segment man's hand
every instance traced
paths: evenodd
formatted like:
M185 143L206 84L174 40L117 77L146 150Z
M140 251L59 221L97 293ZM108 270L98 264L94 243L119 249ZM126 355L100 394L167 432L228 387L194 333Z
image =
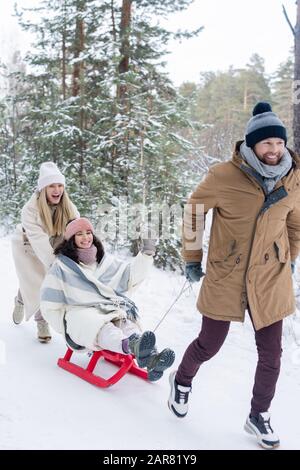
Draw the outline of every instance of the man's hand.
M197 282L206 274L202 271L202 267L201 262L187 262L185 266L185 275L187 279L191 282Z

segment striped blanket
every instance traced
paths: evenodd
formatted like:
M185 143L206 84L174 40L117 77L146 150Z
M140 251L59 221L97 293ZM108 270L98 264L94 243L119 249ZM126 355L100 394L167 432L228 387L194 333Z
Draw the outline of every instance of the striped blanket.
M138 319L138 310L133 301L123 294L142 281L152 263L152 257L140 253L129 262L123 262L106 254L95 270L84 268L66 256L59 255L48 272L43 283L41 291L41 310L43 316L58 333L65 334L64 319L67 319L68 332L76 343L76 339L88 336L84 342L84 346L89 347L93 344L97 333L104 324L115 319L127 318L134 321Z
M68 306L85 307L97 307L104 314L113 312L114 310L125 309L128 319L135 320L138 318L138 310L134 302L124 295L128 288L130 277L130 264L123 263L116 259L112 259L106 255L99 265L95 273L89 273L68 257L60 255L53 264L48 273L41 289L41 299L42 309L52 308L58 308L62 305Z

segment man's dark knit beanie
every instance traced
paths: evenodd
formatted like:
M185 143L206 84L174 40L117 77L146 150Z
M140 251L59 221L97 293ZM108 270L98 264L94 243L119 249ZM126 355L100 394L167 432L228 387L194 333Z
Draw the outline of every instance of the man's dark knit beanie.
M265 139L275 137L283 139L286 146L287 140L287 133L283 123L273 111L270 104L266 102L258 102L253 109L253 116L248 122L246 128L245 135L246 145L251 148L252 148L259 142Z

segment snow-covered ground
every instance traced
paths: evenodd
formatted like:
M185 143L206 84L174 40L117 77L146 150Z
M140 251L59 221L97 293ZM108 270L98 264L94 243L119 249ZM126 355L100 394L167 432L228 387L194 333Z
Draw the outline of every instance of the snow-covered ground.
M148 383L135 376L128 374L118 383L107 389L100 389L60 369L56 364L66 349L62 338L55 334L50 344L40 344L36 339L35 325L33 321L16 326L10 321L14 296L17 290L17 281L11 254L9 237L0 239L1 314L0 319L0 449L168 449L258 449L255 440L244 432L243 425L248 412L256 361L256 353L252 328L248 319L245 324L232 324L228 337L220 353L207 364L202 367L194 381L189 414L185 419L179 420L170 413L167 406L169 387L167 374L157 383ZM285 327L282 371L277 388L277 393L272 405L272 425L281 437L281 449L300 449L300 331L300 323L298 316L286 320ZM201 315L194 309L198 284L193 291L183 295L156 331L159 348L169 346L176 351L175 367L179 362L186 347L198 333L201 323ZM145 329L154 329L162 316L176 297L185 279L175 274L162 272L153 268L151 275L136 294L134 299L140 307ZM100 368L107 373L112 372L115 366L104 364ZM83 363L88 360L86 355L78 355L78 362ZM298 335L298 347L294 339Z

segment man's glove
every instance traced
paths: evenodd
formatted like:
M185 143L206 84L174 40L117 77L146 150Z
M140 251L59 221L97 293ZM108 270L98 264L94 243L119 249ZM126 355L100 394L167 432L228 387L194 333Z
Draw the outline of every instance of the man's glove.
M156 241L157 240L148 238L149 239L142 239L141 250L142 253L150 256L154 256L156 251L156 247L155 249L156 243Z
M185 275L187 279L191 282L198 282L205 274L202 270L201 262L187 262L185 266Z

